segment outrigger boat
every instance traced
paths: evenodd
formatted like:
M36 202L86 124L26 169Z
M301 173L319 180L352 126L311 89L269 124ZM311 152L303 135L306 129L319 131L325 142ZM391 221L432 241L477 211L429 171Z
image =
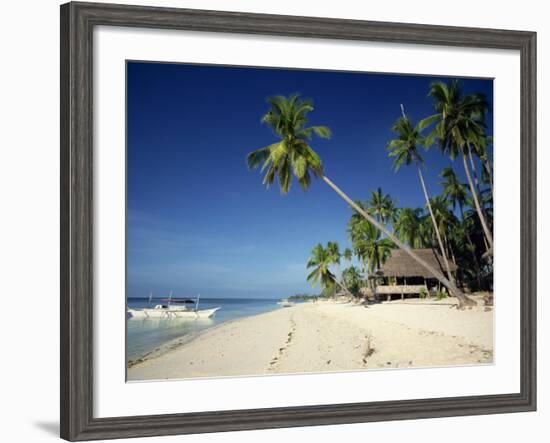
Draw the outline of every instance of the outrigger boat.
M152 293L149 298L149 307L141 309L128 308L127 313L130 318L187 318L191 319L204 318L209 318L215 315L215 312L221 308L219 307L208 309L198 310L200 295L195 298L174 298L171 291L168 298L156 299L163 302L152 307L154 299ZM188 307L189 304L194 304L193 308Z
M290 307L294 306L294 303L285 298L286 299L283 299L276 304L280 305L282 307Z

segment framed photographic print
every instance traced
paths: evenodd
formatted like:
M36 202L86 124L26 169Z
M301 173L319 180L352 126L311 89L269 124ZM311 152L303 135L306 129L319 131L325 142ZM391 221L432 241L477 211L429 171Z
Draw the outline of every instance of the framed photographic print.
M70 2L61 7L61 436L70 441L528 411L536 408L536 176L535 33L527 32Z

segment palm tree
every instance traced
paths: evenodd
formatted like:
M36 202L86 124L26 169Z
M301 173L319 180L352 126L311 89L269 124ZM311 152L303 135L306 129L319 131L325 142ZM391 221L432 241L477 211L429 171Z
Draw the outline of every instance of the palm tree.
M348 233L356 255L363 264L364 273L371 273L378 267L373 260L369 261L369 251L372 246L373 241L380 240L380 231L371 229L373 225L359 213L354 210L348 223ZM372 206L365 210L365 204L357 201L357 205L371 214L378 218L372 209ZM385 213L385 212L381 210L380 217ZM377 195L374 191L371 195Z
M342 255L340 252L339 244L337 242L329 241L327 244L326 250L328 253L332 264L336 266L337 270L336 276L339 272L340 263ZM340 281L336 280L336 283L346 292L350 293L350 292L345 283L341 275L340 277Z
M458 206L459 208L462 224L465 225L464 205L466 204L468 196L467 193L466 185L460 182L453 169L449 167L443 169L439 176L443 178L441 184L443 188L443 196L448 200L454 210ZM467 228L464 233L469 246L467 249L471 252L476 271L480 270L479 265L475 251L475 246L472 241ZM479 271L478 273L478 284L481 285Z
M353 253L351 249L350 248L346 248L343 252L342 256L346 261L351 262L351 261L353 257Z
M359 260L363 265L363 269L366 274L367 270L367 258L364 254L364 250L358 247L358 246L363 236L363 233L365 229L365 225L369 223L362 215L355 211L354 211L348 223L348 232L350 240L353 246L353 249ZM356 203L364 209L363 208L360 202Z
M381 232L378 228L355 212L350 218L348 225L348 230L353 247L358 258L362 261L365 273L372 275L386 260L391 250L396 245L388 238L382 238Z
M394 201L389 194L384 194L380 187L375 191L371 191L371 197L367 203L369 206L369 210L378 220L384 224L389 224L395 221L397 211L395 205Z
M271 107L261 120L272 128L279 140L276 142L252 152L247 157L247 164L250 169L260 168L265 173L263 181L268 188L278 177L281 193L286 194L290 188L291 180L293 174L304 191L311 185L311 175L320 178L329 186L356 211L368 221L376 226L398 246L445 285L458 299L461 307L467 304L471 305L475 303L456 288L455 284L417 255L384 226L355 202L325 175L321 159L308 143L313 134L326 138L330 137L331 131L325 126L306 126L308 121L307 116L314 108L312 101L300 99L298 95L293 95L288 98L281 96L273 97L267 100Z
M458 80L453 80L448 84L438 81L431 84L429 94L434 100L436 114L424 120L425 125L437 121L431 136L437 138L440 149L454 160L457 155L461 154L464 168L476 210L489 246L489 251L492 255L493 245L493 238L480 204L478 195L471 176L467 161L471 149L478 144L486 137L485 130L484 116L488 106L486 98L480 94L463 95Z
M440 195L430 198L430 203L432 207L437 228L443 240L446 251L452 258L455 263L456 261L448 237L453 228L457 224L457 220L455 216L448 208L448 201L444 196Z
M473 145L474 150L476 154L481 161L484 168L482 171L487 175L487 181L490 186L491 192L494 195L493 172L490 161L489 156L489 146L492 145L493 139L491 136L482 137L482 138L477 143Z
M462 277L467 276L469 280L476 280L478 288L482 288L482 272L476 253L476 246L472 241L470 233L471 226L471 219L466 219L455 225L450 233L450 240L453 244L455 249L458 253L459 261L460 262L459 273ZM473 260L467 259L471 254Z
M421 225L420 227L422 212L423 212L421 208L400 208L397 219L394 225L397 234L400 240L407 244L412 248L419 248L424 247L423 240L421 234Z
M429 214L425 214L420 217L419 234L422 243L424 247L433 248L436 240L435 238L433 222Z
M453 279L441 235L435 219L422 172L423 160L418 150L418 146L426 144L426 139L422 136L423 122L419 123L415 126L407 116L404 113L396 122L391 129L397 134L398 137L388 142L386 148L389 152L389 156L394 157L393 169L397 172L403 164L410 165L411 163L416 166L429 213L431 217L434 227L434 231L437 239L449 280Z
M308 269L313 268L313 269L307 277L307 280L311 282L312 286L314 286L318 283L320 283L322 289L329 289L333 287L336 281L335 275L330 271L329 267L332 263L333 258L327 249L326 249L320 244L318 244L312 249L311 256L306 265Z
M464 217L470 227L470 231L471 235L476 232L481 232L481 240L483 244L486 251L484 255L490 250L490 246L484 233L481 224L475 205L471 196L469 196L466 200L465 208L471 208L469 209L465 209L464 213Z
M363 225L364 230L361 238L356 241L356 248L368 264L367 270L369 275L373 275L385 262L391 251L395 246L393 242L388 238L382 238L380 230L376 226L368 222Z
M351 266L343 270L342 275L342 279L345 284L349 289L354 296L359 290L361 285L362 277L360 270L356 266Z
M466 187L463 183L461 183L453 169L450 167L445 167L439 175L443 180L441 184L443 188L443 195L455 210L458 205L462 219L464 218L463 209L468 195Z

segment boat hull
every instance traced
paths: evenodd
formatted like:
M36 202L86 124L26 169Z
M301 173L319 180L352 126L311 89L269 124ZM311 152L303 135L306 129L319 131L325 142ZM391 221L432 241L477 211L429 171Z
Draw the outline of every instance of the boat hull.
M221 308L218 307L216 308L208 309L196 311L192 310L160 309L128 309L128 316L131 318L187 318L191 319L204 318L209 318L215 315L215 312Z

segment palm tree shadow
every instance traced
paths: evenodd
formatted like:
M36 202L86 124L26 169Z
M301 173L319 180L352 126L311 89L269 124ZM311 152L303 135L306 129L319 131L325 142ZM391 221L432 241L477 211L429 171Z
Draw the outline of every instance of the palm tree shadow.
M60 431L59 427L59 423L56 421L41 421L39 422L35 422L34 425L37 428L43 431L48 434L58 437Z

